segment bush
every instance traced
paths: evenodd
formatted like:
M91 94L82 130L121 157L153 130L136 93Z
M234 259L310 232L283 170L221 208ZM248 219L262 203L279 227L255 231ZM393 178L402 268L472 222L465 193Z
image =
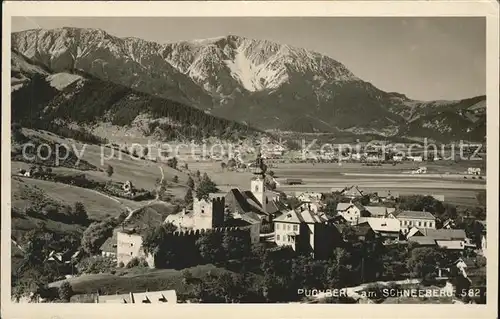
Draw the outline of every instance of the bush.
M62 302L69 302L71 297L74 293L71 285L68 281L64 281L60 286L58 290L59 296Z
M78 263L77 268L79 273L84 274L95 274L109 272L114 269L116 264L114 260L110 257L98 256L93 256L95 257L90 257L83 259Z
M188 284L189 283L192 281L193 277L192 273L187 269L186 269L182 271L182 275L184 284Z
M139 259L136 257L133 258L127 263L126 268L133 268L139 266Z
M120 261L118 264L118 267L121 268L125 267L124 263L122 262L124 261Z

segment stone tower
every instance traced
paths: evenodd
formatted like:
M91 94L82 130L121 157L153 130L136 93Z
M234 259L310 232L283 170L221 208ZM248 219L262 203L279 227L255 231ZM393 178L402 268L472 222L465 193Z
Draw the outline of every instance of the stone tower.
M222 227L224 220L224 215L225 201L224 197L219 197L215 198L199 199L195 198L193 204L193 211L194 225L193 229L211 229L215 227Z

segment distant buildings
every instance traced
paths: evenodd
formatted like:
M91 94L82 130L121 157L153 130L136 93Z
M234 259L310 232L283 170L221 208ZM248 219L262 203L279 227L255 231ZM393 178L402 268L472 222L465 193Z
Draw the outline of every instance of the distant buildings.
M481 175L481 168L471 167L469 167L467 171L467 174L472 175Z

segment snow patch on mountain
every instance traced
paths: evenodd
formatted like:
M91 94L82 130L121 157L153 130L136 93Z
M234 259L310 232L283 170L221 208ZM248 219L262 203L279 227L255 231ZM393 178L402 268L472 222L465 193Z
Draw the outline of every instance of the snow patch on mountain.
M66 73L55 73L57 74L48 75L47 80L50 84L50 85L58 90L63 90L64 88L78 80L82 79L83 78L79 75L72 74Z

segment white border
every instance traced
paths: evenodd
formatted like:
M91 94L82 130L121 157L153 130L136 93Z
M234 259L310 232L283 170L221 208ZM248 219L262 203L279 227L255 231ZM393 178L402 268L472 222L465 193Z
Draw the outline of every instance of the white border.
M499 120L499 33L498 2L492 1L341 1L272 1L252 2L234 1L212 2L147 2L66 2L48 1L30 2L3 2L2 99L2 216L2 265L1 318L50 318L54 319L73 318L135 318L167 316L178 318L198 317L235 318L275 317L280 318L357 318L361 317L380 318L497 318L498 274L498 251L494 242L498 243L498 201L499 151L498 146ZM174 16L178 17L237 16L273 17L280 16L364 16L483 16L487 18L487 191L487 221L488 229L487 238L489 245L487 260L487 305L328 305L280 304L258 305L254 304L228 305L207 305L179 304L172 306L152 305L57 304L13 304L10 300L10 177L10 50L4 49L10 47L11 16Z

